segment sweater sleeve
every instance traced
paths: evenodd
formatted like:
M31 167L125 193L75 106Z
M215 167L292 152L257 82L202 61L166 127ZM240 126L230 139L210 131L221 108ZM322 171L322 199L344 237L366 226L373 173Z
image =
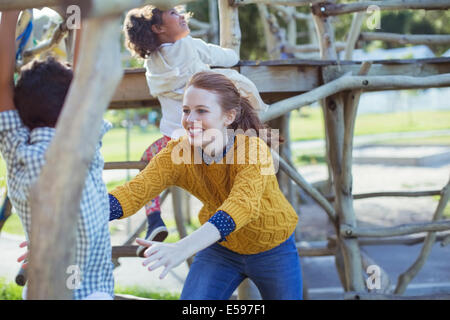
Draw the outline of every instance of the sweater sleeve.
M170 141L166 148L160 151L139 174L127 183L112 190L110 194L117 199L123 212L121 219L133 215L143 207L147 202L155 197L168 187L176 184L180 173L182 165L174 164L172 160L172 153L173 147L178 143Z
M260 202L266 187L269 175L273 175L273 170L267 171L268 167L273 168L273 163L268 146L261 140L255 137L249 139L250 143L246 144L247 151L245 151L245 164L237 164L237 173L234 182L228 197L217 210L226 212L233 220L236 225L234 231L238 230L250 222L258 218L260 213Z
M201 60L206 64L212 66L227 67L231 67L235 65L239 62L239 57L237 53L233 50L228 48L224 48L214 44L207 43L200 39L192 39L198 52Z

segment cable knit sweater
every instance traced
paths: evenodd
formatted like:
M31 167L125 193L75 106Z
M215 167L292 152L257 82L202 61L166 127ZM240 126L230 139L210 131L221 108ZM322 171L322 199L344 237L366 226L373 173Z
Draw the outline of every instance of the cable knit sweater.
M285 241L293 232L297 224L298 218L296 213L284 196L279 188L269 147L261 139L238 134L235 139L234 146L220 163L205 164L199 151L190 145L186 136L179 139L170 141L166 147L152 159L145 169L139 173L136 177L124 185L114 189L111 194L118 199L123 210L123 218L136 213L142 206L169 186L175 185L185 189L200 200L204 205L199 213L199 220L202 225L218 211L222 210L232 217L236 225L235 230L226 237L226 241L219 244L239 254L256 254L273 248Z

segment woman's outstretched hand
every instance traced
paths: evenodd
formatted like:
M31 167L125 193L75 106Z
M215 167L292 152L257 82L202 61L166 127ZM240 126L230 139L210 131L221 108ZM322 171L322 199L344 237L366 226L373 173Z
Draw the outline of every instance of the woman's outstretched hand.
M148 247L144 253L145 260L143 261L143 265L147 267L148 265L148 270L151 271L155 270L161 267L165 267L160 275L160 279L163 279L168 273L172 269L179 265L189 257L186 250L184 250L182 245L180 242L174 243L164 243L152 241L148 241L141 239L136 239L137 243L143 246Z
M175 268L188 258L199 251L204 249L222 238L219 231L211 222L207 222L191 234L175 243L164 243L152 241L148 241L143 239L136 239L136 242L140 245L147 247L144 253L145 260L143 262L143 266L148 266L148 270L151 271L155 270L160 267L165 267L160 275L160 279L163 279L171 269Z

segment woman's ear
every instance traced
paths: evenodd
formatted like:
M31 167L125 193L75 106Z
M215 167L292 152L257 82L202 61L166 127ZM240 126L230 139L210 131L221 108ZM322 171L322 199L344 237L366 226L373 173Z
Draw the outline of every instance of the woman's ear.
M226 114L225 124L228 126L232 124L235 121L237 113L236 109L229 110Z

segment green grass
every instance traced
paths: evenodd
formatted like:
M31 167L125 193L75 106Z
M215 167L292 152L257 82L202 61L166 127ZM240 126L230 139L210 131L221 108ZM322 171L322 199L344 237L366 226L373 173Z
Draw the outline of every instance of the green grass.
M443 215L444 218L450 219L450 206L448 202L444 210ZM440 196L435 196L431 197L437 202L435 203L438 203L440 199Z
M14 283L7 283L5 279L0 277L0 300L22 300L22 290L23 288Z
M106 162L119 161L126 161L126 129L122 128L115 128L106 133L103 139L103 142L101 150L103 156ZM156 140L162 137L162 135L156 127L145 132L141 129L135 126L130 133L130 154L129 161L138 161L148 146Z
M179 293L163 292L153 292L141 287L135 286L116 286L114 292L117 294L127 294L139 297L152 299L165 300L179 300ZM23 287L19 286L12 282L8 282L3 278L0 277L0 300L22 300L22 293Z
M24 230L21 222L20 219L17 214L13 213L6 221L1 231L9 234L20 235L24 235Z
M127 294L143 298L155 299L160 300L179 300L181 294L177 293L165 292L152 292L145 289L137 286L127 287L116 286L114 292L117 294Z
M357 117L355 125L355 136L386 133L424 131L439 130L450 129L450 111L415 111L413 112L405 112L374 114L364 114ZM320 139L324 139L324 126L322 112L321 108L304 107L299 111L292 112L290 127L290 136L293 141Z

